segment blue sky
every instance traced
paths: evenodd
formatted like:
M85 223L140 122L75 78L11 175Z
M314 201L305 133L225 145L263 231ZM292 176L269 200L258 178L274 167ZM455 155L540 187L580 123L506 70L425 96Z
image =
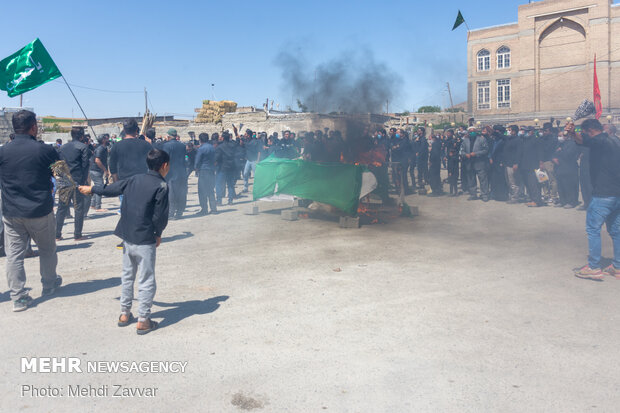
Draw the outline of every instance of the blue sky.
M463 25L452 33L451 29L459 7L471 29L516 21L517 6L528 1L505 0L445 1L440 3L411 1L243 1L62 1L29 1L23 23L16 23L14 18L0 26L0 58L6 57L39 36L70 84L92 88L133 93L110 93L75 87L74 91L89 117L136 115L144 110L143 87L148 88L150 105L155 112L191 116L202 100L212 98L212 87L216 99L236 100L240 105L261 105L267 97L280 103L281 108L291 105L295 98L283 85L280 70L274 60L283 48L292 45L301 49L308 60L320 63L334 58L344 51L364 48L373 52L376 59L392 68L404 81L401 93L390 105L390 111L410 110L425 104L450 105L444 84L450 81L455 104L466 100L466 30ZM24 106L34 107L38 115L78 116L79 110L62 80L58 79L24 95ZM0 106L19 106L19 97L10 99L3 92L0 96Z

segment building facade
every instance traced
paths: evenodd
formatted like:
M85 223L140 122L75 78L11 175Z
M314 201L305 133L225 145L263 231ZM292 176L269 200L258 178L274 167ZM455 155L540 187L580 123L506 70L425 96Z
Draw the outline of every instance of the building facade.
M596 54L596 66L603 107L603 121L611 115L614 122L620 121L620 4L613 4L613 0L546 0L518 6L518 22L474 30L468 33L468 110L477 120L491 122L547 120L551 117L561 119L572 116L583 99L593 100L594 59Z

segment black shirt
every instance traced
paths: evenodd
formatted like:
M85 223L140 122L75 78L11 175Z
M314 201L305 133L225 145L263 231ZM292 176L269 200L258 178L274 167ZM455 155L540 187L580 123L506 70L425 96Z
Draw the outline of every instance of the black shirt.
M108 164L108 150L107 146L102 145L98 145L94 152L93 161L91 164L91 170L98 172L103 172L100 167L96 164L95 159L99 159L107 170Z
M227 141L219 143L216 149L216 163L218 171L222 171L231 172L236 170L235 154L236 152L236 144L233 142Z
M75 139L63 145L60 149L60 158L66 162L70 170L71 175L76 184L81 185L86 184L88 177L90 154L88 146L78 140Z
M45 216L51 213L53 208L52 187L52 173L50 167L53 163L59 160L58 152L51 146L39 142L29 135L16 134L14 140L0 147L0 180L2 191L2 207L3 215L7 217L28 218L37 218Z
M162 147L162 150L168 153L170 157L170 170L166 179L169 182L173 180L185 178L187 177L186 172L185 158L186 154L186 145L175 139L167 141Z
M112 146L110 153L110 163L109 168L111 174L117 174L120 180L126 179L134 175L146 173L148 169L146 162L146 157L148 153L152 148L150 144L143 140L135 138L126 138Z
M168 187L163 177L158 172L150 171L148 173L135 175L125 180L119 181L105 187L93 187L93 194L113 197L121 195L125 196L121 205L121 217L115 230L115 235L130 243L140 245L147 245L156 243L156 237L160 237L167 224L169 207L168 198Z
M256 162L258 159L262 149L263 143L261 140L257 139L251 139L246 145L246 152L247 160L251 162Z
M505 141L503 155L503 162L505 166L512 167L519 164L523 155L523 142L521 138L515 135L509 135Z
M540 163L543 158L543 149L542 144L540 139L532 135L526 135L523 141L523 151L521 160L518 167L525 171L533 171L539 168Z
M541 138L542 142L543 150L542 155L543 153L543 161L551 161L554 156L556 151L560 145L557 135L551 134L546 134L548 135L543 134Z
M592 194L596 197L620 197L620 138L614 136L610 137L605 132L591 138L583 133L583 141L582 145L590 148L590 176L593 188Z

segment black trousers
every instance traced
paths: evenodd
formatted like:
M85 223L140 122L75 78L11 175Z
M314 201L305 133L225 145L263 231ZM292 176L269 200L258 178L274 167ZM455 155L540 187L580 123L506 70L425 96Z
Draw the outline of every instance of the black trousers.
M208 212L208 205L212 212L217 211L216 201L215 194L215 184L216 180L215 175L215 171L201 170L199 171L198 190L198 197L202 212Z
M74 238L81 238L82 234L84 218L85 196L83 195L76 189L74 211ZM69 203L65 204L59 201L56 217L56 238L61 238L65 219L69 212L70 205Z
M466 164L465 160L464 159L461 163L460 171L461 183L461 188L463 192L463 193L467 193L469 190L469 179L465 164Z
M404 170L405 166L400 162L392 162L392 181L397 193L400 192L401 185L403 185L403 180Z
M428 177L429 185L431 186L432 192L438 194L443 192L443 187L440 175L441 164L438 161L437 164L433 164L429 169Z
M448 176L448 181L450 185L450 194L457 194L458 192L459 165L458 159L452 158L448 158L447 164Z
M492 164L490 171L490 197L495 200L500 201L506 201L508 198L508 188L506 180L505 172L505 168L497 164Z
M574 173L568 174L560 174L556 175L558 183L558 189L560 201L561 204L577 205L579 196L579 183L577 170L575 170Z
M169 212L169 216L181 216L185 210L187 201L187 178L183 176L173 179L168 182L169 192L169 205L170 203Z
M370 165L369 168L370 171L375 174L377 181L377 188L373 192L379 196L380 196L383 201L386 202L389 200L389 184L388 169L387 164L378 167Z
M418 187L422 190L427 182L428 176L428 164L426 163L419 163L417 164L418 176Z
M416 186L415 169L416 169L416 159L410 159L409 162L409 174L411 179L412 185L411 185L414 190L415 190Z
M531 201L536 203L540 205L542 203L541 188L539 183L534 169L530 169L528 170L522 170L523 176L527 191Z

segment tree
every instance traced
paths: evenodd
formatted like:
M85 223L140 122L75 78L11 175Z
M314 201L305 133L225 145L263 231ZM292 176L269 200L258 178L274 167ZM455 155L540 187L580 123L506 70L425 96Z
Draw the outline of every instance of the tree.
M441 107L439 106L423 106L418 109L418 113L434 113L441 112Z

